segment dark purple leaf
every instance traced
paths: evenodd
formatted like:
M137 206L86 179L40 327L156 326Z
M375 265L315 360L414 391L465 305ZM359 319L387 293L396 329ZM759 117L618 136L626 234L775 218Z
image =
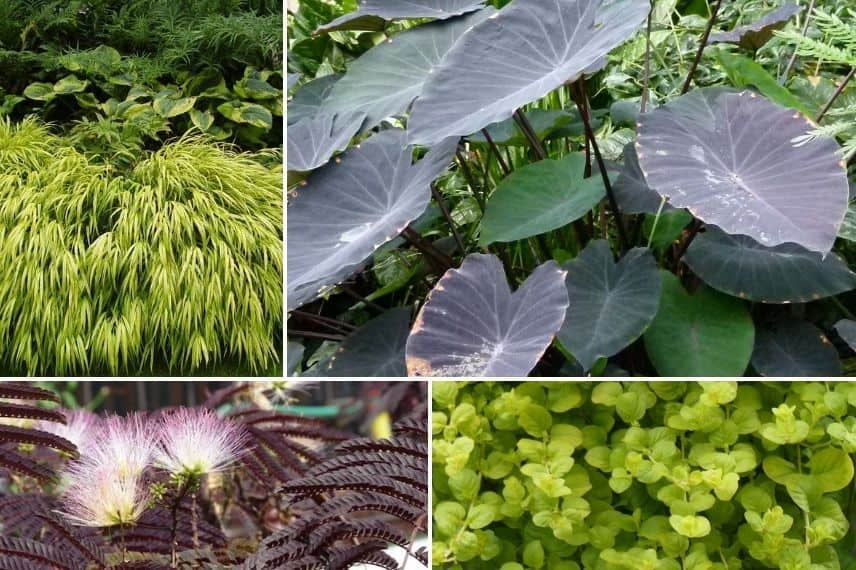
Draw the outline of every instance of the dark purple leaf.
M452 135L469 135L490 124L509 118L518 107L541 98L567 81L573 81L586 71L596 68L601 58L633 35L648 13L649 3L645 0L617 0L609 3L598 0L515 0L494 15L478 24L455 44L426 83L421 95L414 105L408 128L412 143L430 144Z
M319 113L320 108L323 102L327 97L335 84L342 76L342 74L331 74L314 79L300 87L288 103L286 115L287 117L287 124L291 125L305 118L311 117Z
M540 265L514 294L509 288L501 261L493 255L470 254L459 269L450 269L435 286L421 310L408 340L406 354L407 368L409 375L451 377L490 376L506 377L526 375L532 370L562 324L568 303L564 280L565 274L553 260Z
M730 234L744 234L769 247L788 242L797 243L810 250L826 253L831 249L847 207L848 188L844 163L836 153L839 145L828 137L804 138L815 125L799 113L777 105L750 91L736 92L720 88L705 88L692 91L651 112L640 116L636 146L639 164L649 186L667 199L672 206L685 207L699 219L718 226Z
M856 351L856 321L847 319L842 319L837 322L834 327L839 336L845 341L852 350Z
M317 298L325 288L338 284L353 272L379 247L396 236L425 210L431 197L429 184L449 166L458 141L450 139L434 148L420 161L413 165L411 148L406 145L406 134L400 130L388 130L375 135L343 154L340 161L331 163L313 173L301 187L291 193L287 211L287 305L290 310Z
M771 248L765 247L746 236L731 236L711 226L706 232L696 237L687 251L684 260L697 276L709 285L725 293L763 303L786 303L807 302L834 295L856 288L856 276L836 254L830 253L824 258L819 254L792 243L782 244Z
M794 4L788 4L771 11L752 23L736 27L731 31L711 34L708 40L708 44L719 43L731 43L736 44L746 49L756 50L763 46L773 35L773 31L784 26L785 22L793 16L801 11L800 7Z
M315 33L324 33L336 30L366 30L373 31L382 30L386 21L419 18L431 18L442 20L477 10L484 5L485 0L361 0L357 10L342 16L327 24L318 27Z
M841 375L841 366L836 349L819 329L809 322L795 319L782 319L765 326L756 327L755 345L751 361L753 367L761 376L776 377L833 377Z
M351 139L359 130L365 119L365 113L359 112L345 115L322 114L302 119L288 127L286 159L288 171L309 171L325 164L335 152L342 150L347 147Z

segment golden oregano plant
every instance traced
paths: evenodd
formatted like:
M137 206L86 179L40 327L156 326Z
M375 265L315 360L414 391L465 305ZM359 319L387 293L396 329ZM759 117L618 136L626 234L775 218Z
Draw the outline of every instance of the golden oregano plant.
M122 170L109 161L95 160L33 119L0 124L0 370L28 374L135 373L165 370L193 373L226 361L259 372L278 364L282 307L282 171L270 157L240 153L189 134L141 157L137 163Z

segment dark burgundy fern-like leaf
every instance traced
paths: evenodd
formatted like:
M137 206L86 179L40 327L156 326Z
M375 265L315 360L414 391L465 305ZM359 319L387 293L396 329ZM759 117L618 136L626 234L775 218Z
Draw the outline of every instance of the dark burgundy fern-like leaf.
M364 555L353 562L358 563L375 566L388 570L399 570L400 566L396 560L384 552L375 552ZM427 566L427 562L422 564Z
M55 410L50 410L27 404L22 404L0 401L0 417L8 418L38 420L54 422L62 424L66 424L66 417L62 412Z
M76 458L79 454L74 444L59 436L39 430L14 426L0 425L0 441L14 443L22 443L51 448L64 452Z
M46 569L53 570L79 570L74 560L69 557L58 547L48 546L33 540L15 538L0 536L0 559L9 562L15 561L25 565L20 567L32 570Z
M6 382L0 382L0 398L24 400L34 400L49 401L59 403L60 399L59 396L48 390L32 386L21 384Z
M328 566L329 570L345 570L363 558L371 554L381 551L386 547L385 543L376 541L359 544L334 547L329 550L328 555Z
M29 476L42 482L54 482L56 477L52 470L13 450L0 448L0 467L16 473Z
M35 515L60 536L60 543L69 546L79 553L87 560L94 563L99 568L104 568L104 554L100 546L92 541L79 535L78 530L65 522L49 514L40 514Z

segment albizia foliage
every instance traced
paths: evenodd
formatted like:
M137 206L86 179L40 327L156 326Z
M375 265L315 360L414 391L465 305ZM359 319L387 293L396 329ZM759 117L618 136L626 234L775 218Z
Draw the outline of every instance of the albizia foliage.
M275 340L282 325L282 171L266 167L256 158L188 135L144 156L128 171L91 159L32 119L16 124L0 121L0 366L16 373L133 373L162 368L189 373L229 358L257 371L272 365L277 357Z

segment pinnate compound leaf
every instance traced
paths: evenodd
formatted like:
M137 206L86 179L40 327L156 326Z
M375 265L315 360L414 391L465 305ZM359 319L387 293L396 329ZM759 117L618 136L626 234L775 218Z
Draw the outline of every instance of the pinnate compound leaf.
M782 377L806 377L841 376L841 366L837 351L823 333L811 323L795 319L784 319L765 326L757 327L756 332L755 345L751 361L753 367L761 376Z
M639 163L649 186L668 199L671 205L686 208L702 221L716 225L728 233L748 235L766 247L792 242L825 254L830 251L847 208L848 186L843 161L837 156L838 144L826 137L804 138L815 126L800 113L779 106L753 93L714 87L694 90L649 113L640 116L636 146Z
M496 11L492 7L460 18L436 22L410 29L395 35L372 48L350 64L346 74L331 86L330 91L321 104L320 111L325 113L362 112L367 113L366 128L372 127L387 117L404 113L423 90L424 85L449 49L475 24Z
M496 242L509 242L544 233L563 226L580 218L592 209L606 194L600 175L584 178L585 158L582 153L572 153L558 160L543 160L521 167L502 180L488 200L482 222L480 244L484 246Z
M686 291L678 278L670 272L661 272L663 282L662 293L658 312L644 336L646 350L655 368L662 376L739 376L744 373L751 357L755 335L754 326L745 304L741 301L704 287L692 295Z
M423 159L413 165L411 148L406 145L406 134L400 130L388 130L374 135L342 155L340 163L333 162L313 173L302 187L292 192L288 206L287 306L290 310L317 298L324 289L339 283L350 275L379 247L396 236L410 223L424 212L431 198L429 184L449 166L458 141L450 139L432 149Z
M509 288L501 261L493 255L470 254L459 269L450 269L432 290L413 327L407 345L407 366L409 375L454 377L463 376L525 376L532 370L560 327L568 304L564 280L565 273L552 261L539 265L515 293Z
M388 311L367 323L346 338L339 346L327 362L320 366L317 375L340 377L401 377L406 375L404 352L410 326L410 310L406 307L399 307Z
M334 153L347 147L352 137L357 133L364 121L365 117L364 113L359 113L338 115L323 114L303 119L294 124L289 126L287 141L286 162L289 171L309 171L325 164Z
M683 259L696 275L713 288L734 296L764 303L788 303L807 302L849 291L856 288L856 276L836 254L832 253L825 256L792 243L787 243L771 247L765 247L747 236L730 235L712 226L694 239Z
M708 39L708 44L719 43L732 43L744 48L755 51L764 45L773 35L773 31L784 26L785 22L793 16L801 11L800 7L795 4L786 4L766 14L754 22L736 27L732 31L711 34Z
M567 350L571 352L585 370L589 370L598 358L612 356L630 344L645 331L657 312L661 293L661 277L651 250L635 247L616 263L607 240L598 240L590 243L577 258L561 266L568 272L565 282L568 291L569 305L558 339Z
M516 109L542 97L565 82L574 80L613 49L631 37L648 14L649 2L641 0L617 0L609 3L598 0L515 0L494 15L478 24L455 44L426 83L422 94L414 105L408 129L413 143L432 143L452 135L469 135L490 124L509 118Z
M447 19L477 10L484 5L485 0L361 0L357 10L344 15L327 24L321 25L316 29L316 33L327 32L338 30L382 30L386 21L419 18L432 18L440 20Z

